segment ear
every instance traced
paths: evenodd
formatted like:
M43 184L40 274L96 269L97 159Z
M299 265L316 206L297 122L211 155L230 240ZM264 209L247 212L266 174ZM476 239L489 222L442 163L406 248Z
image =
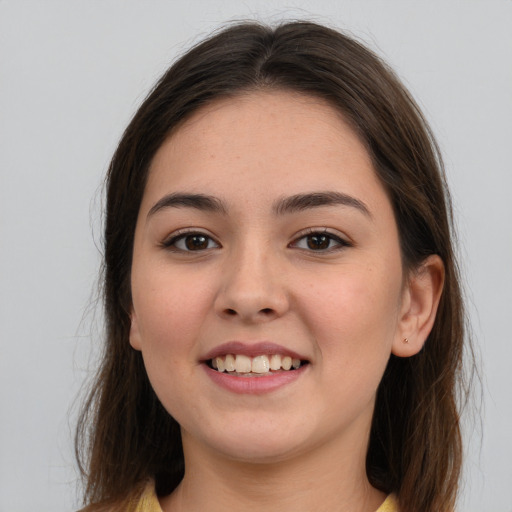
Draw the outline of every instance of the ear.
M444 284L444 263L438 255L432 255L425 259L417 269L411 272L409 279L404 288L397 332L392 348L392 354L401 357L409 357L418 353L422 348L433 327Z
M141 350L142 346L140 333L137 320L137 317L132 307L130 315L131 324L130 328L129 339L130 344L133 348L137 350Z

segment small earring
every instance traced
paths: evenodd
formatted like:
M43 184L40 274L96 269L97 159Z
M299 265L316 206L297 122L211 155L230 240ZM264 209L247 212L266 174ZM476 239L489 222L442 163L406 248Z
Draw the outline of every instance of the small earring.
M408 344L409 342L408 338L404 338L403 341L403 343Z

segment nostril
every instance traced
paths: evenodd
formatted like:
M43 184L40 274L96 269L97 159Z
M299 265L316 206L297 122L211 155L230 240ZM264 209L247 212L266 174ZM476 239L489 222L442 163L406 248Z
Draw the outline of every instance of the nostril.
M259 313L264 315L267 316L274 314L274 310L271 308L264 308L259 311ZM236 310L231 308L226 308L224 311L226 315L231 316L237 316L238 314Z

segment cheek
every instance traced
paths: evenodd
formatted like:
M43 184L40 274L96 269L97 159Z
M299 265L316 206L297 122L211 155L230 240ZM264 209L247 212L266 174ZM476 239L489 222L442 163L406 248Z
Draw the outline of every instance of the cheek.
M207 291L189 280L179 276L170 276L160 272L153 275L146 273L140 276L135 275L133 281L133 302L138 324L141 342L141 351L149 380L158 397L171 415L183 407L180 397L191 396L194 391L190 386L191 376L197 364L198 350L197 342L210 301Z
M189 276L157 272L136 276L132 279L134 311L137 317L143 352L154 351L178 352L182 349L190 348L190 344L194 341L211 304L211 294L206 286L202 286Z
M397 271L380 267L371 267L357 268L351 267L349 272L340 272L336 279L316 279L309 288L309 293L304 295L302 316L309 324L311 332L316 333L318 349L323 357L345 361L346 365L363 364L374 356L380 358L389 356L398 320L401 280L397 276Z

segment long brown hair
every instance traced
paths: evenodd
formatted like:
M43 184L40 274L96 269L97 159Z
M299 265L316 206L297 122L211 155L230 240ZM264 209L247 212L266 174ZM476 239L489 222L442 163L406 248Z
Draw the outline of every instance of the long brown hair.
M306 22L292 22L273 29L253 22L236 25L217 33L185 54L166 72L138 110L119 143L108 172L104 256L104 303L106 323L106 341L101 366L80 418L76 446L78 461L86 480L85 503L126 503L146 479L154 478L158 494L169 494L183 478L184 466L179 426L158 401L149 383L140 354L129 345L131 296L130 276L134 230L151 160L165 139L198 108L215 100L254 90L289 90L322 98L339 110L360 136L372 158L375 170L390 197L399 231L404 271L414 271L428 255L438 254L445 264L445 284L435 324L422 352L410 358L391 357L378 391L367 456L367 474L372 485L383 491L396 493L401 510L412 512L446 512L454 507L461 465L461 442L457 396L461 375L464 329L463 306L452 242L451 207L439 151L430 130L415 102L392 72L377 56L352 38L323 26Z

